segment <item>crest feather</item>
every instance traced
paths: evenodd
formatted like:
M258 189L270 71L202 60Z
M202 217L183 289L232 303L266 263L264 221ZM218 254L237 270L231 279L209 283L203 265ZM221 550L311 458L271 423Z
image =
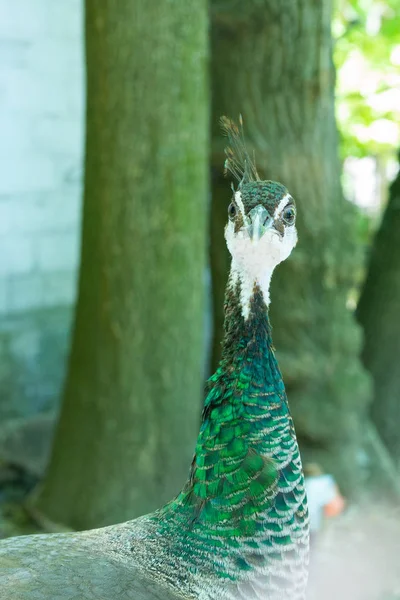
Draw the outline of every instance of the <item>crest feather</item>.
M228 144L225 150L226 158L224 166L224 172L226 176L229 171L239 182L239 187L244 183L260 180L256 167L255 160L251 158L246 147L243 129L243 120L241 114L239 117L239 126L231 119L226 116L221 117L220 122L223 132L228 138Z

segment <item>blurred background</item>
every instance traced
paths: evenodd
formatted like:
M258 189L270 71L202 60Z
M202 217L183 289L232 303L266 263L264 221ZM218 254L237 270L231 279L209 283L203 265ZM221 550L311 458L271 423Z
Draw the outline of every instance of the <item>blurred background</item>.
M400 10L397 0L298 0L227 1L179 0L154 5L141 0L116 3L76 0L0 0L0 389L0 536L103 526L147 513L175 495L185 481L200 420L204 382L218 363L223 329L223 299L229 264L223 236L231 183L223 177L224 145L218 122L220 115L243 116L245 132L262 177L282 181L297 200L299 243L289 262L278 269L273 281L271 315L278 358L283 372L305 466L312 481L329 476L335 491L329 500L316 488L314 501L322 518L316 527L315 597L392 600L400 597L398 566L400 547L400 178L397 171L400 146Z

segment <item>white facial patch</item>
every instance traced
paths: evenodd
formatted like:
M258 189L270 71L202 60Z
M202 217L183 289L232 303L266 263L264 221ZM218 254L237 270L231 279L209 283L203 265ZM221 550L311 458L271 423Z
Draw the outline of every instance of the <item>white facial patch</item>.
M246 320L249 315L251 297L252 299L255 283L259 286L263 294L265 302L268 306L270 301L269 292L270 282L274 268L289 256L297 241L297 232L295 226L286 227L283 238L272 228L266 231L262 237L257 241L250 239L247 231L243 229L236 233L234 223L229 221L225 229L225 237L228 248L232 256L231 283L235 284L240 279L242 314Z
M289 201L293 197L289 194L286 194L279 203L274 212L274 219L278 218L284 208L285 208Z
M243 218L243 221L245 221L245 211L242 199L241 193L240 191L236 191L234 197L235 195L235 202L237 205Z

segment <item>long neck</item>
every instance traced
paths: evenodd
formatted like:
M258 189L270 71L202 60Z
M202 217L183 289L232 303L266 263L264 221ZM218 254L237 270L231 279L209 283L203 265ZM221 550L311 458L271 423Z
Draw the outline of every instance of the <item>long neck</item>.
M250 314L251 304L254 293L255 285L263 297L266 308L270 303L270 297L269 290L274 267L272 265L259 271L258 264L253 273L244 273L240 267L233 259L231 267L230 276L228 281L227 294L231 288L236 289L239 285L240 294L239 299L241 308L241 312L246 320Z
M267 355L271 352L272 346L271 330L268 313L269 295L269 285L272 273L266 273L265 277L262 282L251 279L243 280L233 264L225 295L225 305L224 336L222 350L222 358L216 375L222 370L226 370L232 360L245 352L248 358L254 358L263 352ZM254 345L254 336L257 336L257 343Z
M284 597L291 600L303 599L306 575L305 568L307 549L307 512L300 458L281 374L274 355L267 309L262 291L256 284L250 297L248 316L243 316L241 283L232 277L227 288L225 308L225 334L221 364L209 381L200 431L188 481L179 496L162 511L160 533L173 537L172 552L176 552L194 575L194 585L201 598L209 598L203 589L211 588L215 594L220 590L224 598L235 598L243 588L246 598L261 598L268 594L269 600Z

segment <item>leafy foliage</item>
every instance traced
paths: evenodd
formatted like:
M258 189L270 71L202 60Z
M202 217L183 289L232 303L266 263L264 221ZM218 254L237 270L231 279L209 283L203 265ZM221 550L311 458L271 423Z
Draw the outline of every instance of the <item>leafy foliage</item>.
M392 155L400 142L400 76L399 72L400 58L400 12L397 0L338 0L333 25L333 33L336 39L334 58L337 70L337 115L341 138L341 157L352 156L361 157L369 155Z

